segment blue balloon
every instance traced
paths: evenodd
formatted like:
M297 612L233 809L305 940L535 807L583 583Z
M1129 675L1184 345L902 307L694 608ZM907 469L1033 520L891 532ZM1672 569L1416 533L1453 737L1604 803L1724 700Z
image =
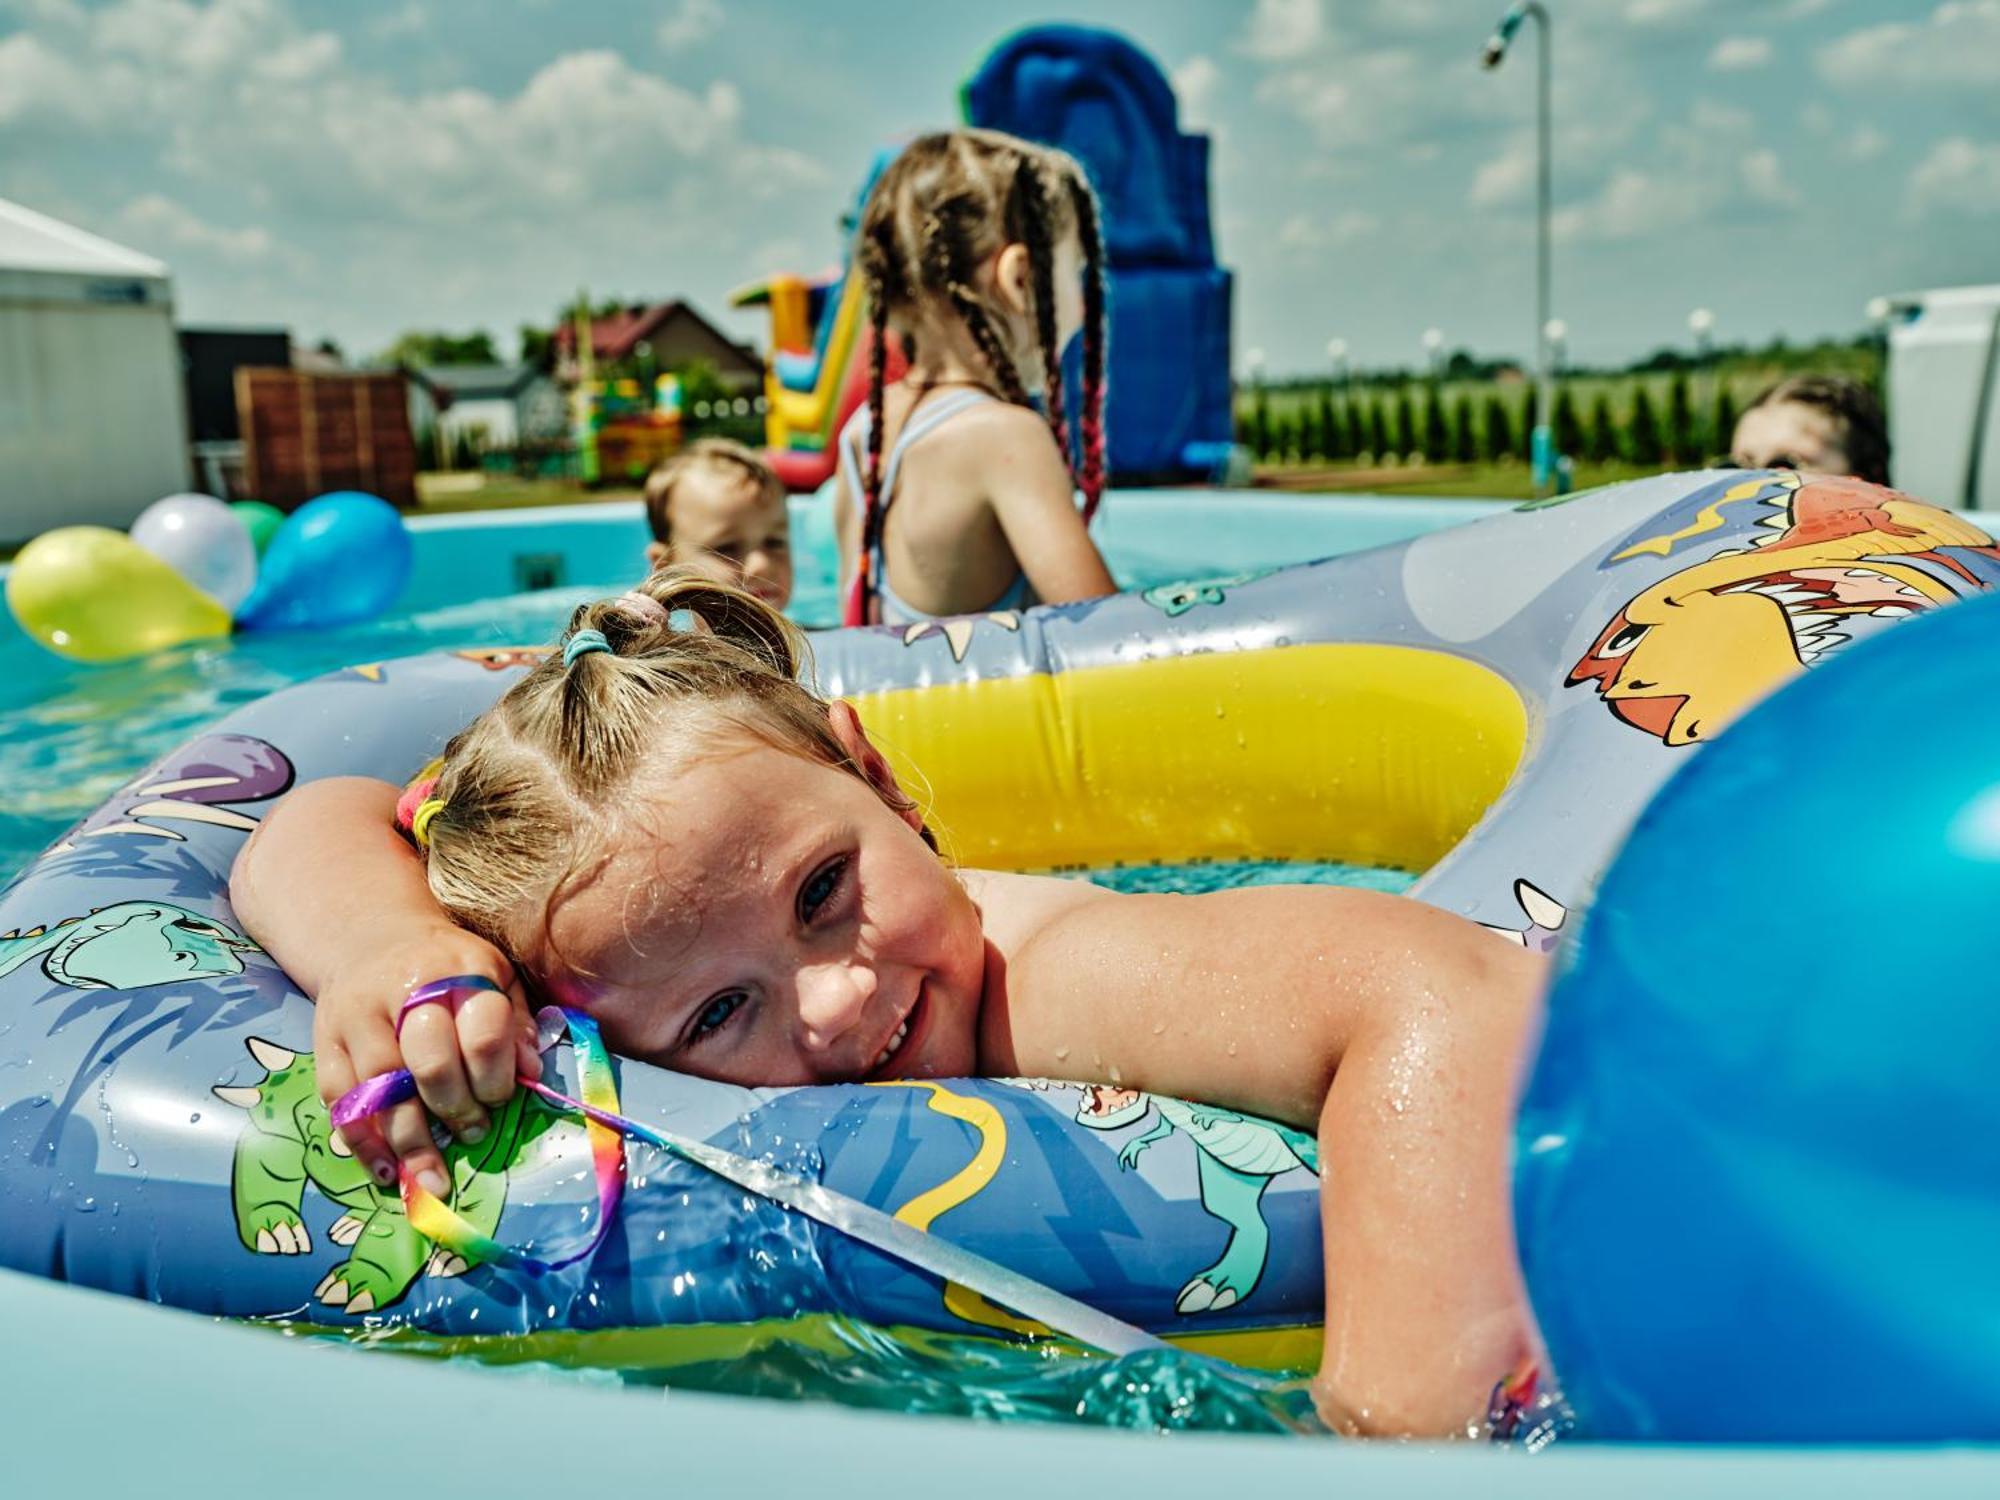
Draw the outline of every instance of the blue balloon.
M1567 970L1553 986L1544 1041L1518 1116L1514 1197L1523 1268L1555 1371L1589 1436L1673 1440L1935 1440L2000 1438L2000 597L1986 597L1895 625L1793 681L1686 763L1649 806L1601 886Z
M362 492L344 491L320 496L299 507L277 532L262 558L256 585L237 613L236 624L244 629L318 629L374 619L394 604L407 582L412 566L412 541L400 515L388 502Z

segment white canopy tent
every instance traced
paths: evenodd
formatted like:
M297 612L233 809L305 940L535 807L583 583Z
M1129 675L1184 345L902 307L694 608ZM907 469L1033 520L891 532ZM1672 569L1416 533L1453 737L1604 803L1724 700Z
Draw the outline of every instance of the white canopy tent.
M150 501L188 486L187 438L183 388L168 269L165 264L0 198L0 541L19 542L53 526L84 523L125 527Z

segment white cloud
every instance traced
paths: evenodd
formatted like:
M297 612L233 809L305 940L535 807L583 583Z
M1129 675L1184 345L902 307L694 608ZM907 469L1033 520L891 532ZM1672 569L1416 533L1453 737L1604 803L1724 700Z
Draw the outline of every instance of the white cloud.
M325 75L337 66L343 56L343 47L338 37L328 33L320 32L292 41L257 59L253 66L261 76L283 83L299 83Z
M1213 111L1220 74L1217 65L1207 55L1195 55L1170 72L1170 82L1178 102L1181 127L1185 130L1214 132L1215 127Z
M187 249L209 252L226 262L241 264L261 261L272 255L275 243L269 232L261 226L230 230L209 224L185 206L158 193L146 193L128 203L119 215L124 231L152 250Z
M722 28L725 18L719 0L680 0L679 8L656 28L655 39L667 51L677 51L693 47L705 41Z
M1891 85L1925 89L1958 84L2000 86L2000 0L1945 0L1925 21L1888 23L1855 31L1821 48L1815 59L1820 74L1837 85L1871 89Z
M1283 63L1298 60L1301 54L1314 51L1327 36L1321 0L1258 0L1239 48L1247 55L1263 61Z
M1841 147L1842 154L1852 161L1865 162L1879 158L1888 147L1888 139L1883 133L1866 123L1858 124Z
M59 123L91 124L97 102L83 72L28 33L0 37L0 126L40 116Z
M1769 40L1761 37L1726 37L1717 43L1708 59L1708 67L1714 71L1741 71L1764 67L1771 61L1772 46Z
M1623 241L1683 226L1698 219L1711 203L1712 193L1701 181L1627 168L1616 170L1598 193L1584 202L1555 211L1550 228L1557 239L1565 241Z
M1953 137L1937 143L1913 172L1909 186L1909 203L1914 212L1934 211L1972 216L2000 215L2000 142L1976 142L1964 137Z
M1305 213L1291 215L1281 226L1277 239L1278 250L1289 255L1311 258L1344 247L1377 234L1381 227L1381 220L1374 214L1359 210L1347 210L1322 219Z
M1535 171L1535 152L1532 143L1524 138L1481 166L1476 173L1469 194L1469 203L1478 207L1524 202Z
M1624 10L1624 20L1636 25L1647 26L1680 25L1690 21L1707 8L1708 0L1627 0Z
M427 7L419 0L411 0L400 9L389 12L370 21L367 28L371 35L384 39L415 35L428 29L431 17Z
M1780 160L1775 150L1766 147L1756 149L1744 155L1739 164L1741 179L1750 196L1758 202L1779 207L1795 207L1803 201L1802 195L1784 176Z

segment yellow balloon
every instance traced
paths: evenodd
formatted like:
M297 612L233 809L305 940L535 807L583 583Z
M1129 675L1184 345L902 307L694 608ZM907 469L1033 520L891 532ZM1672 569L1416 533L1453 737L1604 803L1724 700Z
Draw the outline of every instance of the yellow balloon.
M52 651L81 661L106 662L142 655L196 639L229 634L231 615L215 600L186 581L174 568L116 531L96 526L71 526L48 531L30 542L16 558L5 585L8 604L22 627Z

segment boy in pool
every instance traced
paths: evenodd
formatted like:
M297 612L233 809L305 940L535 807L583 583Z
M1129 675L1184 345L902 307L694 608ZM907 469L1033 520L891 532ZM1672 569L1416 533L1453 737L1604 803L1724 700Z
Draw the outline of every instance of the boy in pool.
M646 516L653 539L645 550L650 571L682 565L716 581L742 587L775 608L783 609L790 600L793 582L787 495L773 471L748 447L728 439L702 437L649 474L644 490Z
M1518 1062L1538 1013L1542 960L1462 918L1405 898L1339 887L1266 887L1198 895L1117 894L1075 880L952 869L851 707L799 685L803 638L776 612L746 593L670 570L622 598L579 608L560 654L546 659L448 746L435 782L412 789L407 843L395 825L396 787L355 778L309 782L266 817L237 860L230 896L246 927L315 1000L319 1089L331 1100L367 1076L408 1065L428 1106L462 1138L477 1141L520 1070L536 1071L526 988L590 1013L617 1050L691 1074L749 1085L798 1085L925 1077L1042 1075L1204 1100L1319 1132L1327 1311L1316 1399L1327 1422L1346 1432L1445 1435L1477 1427L1497 1383L1536 1358L1535 1335L1513 1255L1507 1159ZM412 1103L344 1133L379 1181L394 1182L397 1156L436 1191L444 1168L423 1112ZM455 973L485 974L502 988L451 1011L432 1004L398 1015L414 986Z

